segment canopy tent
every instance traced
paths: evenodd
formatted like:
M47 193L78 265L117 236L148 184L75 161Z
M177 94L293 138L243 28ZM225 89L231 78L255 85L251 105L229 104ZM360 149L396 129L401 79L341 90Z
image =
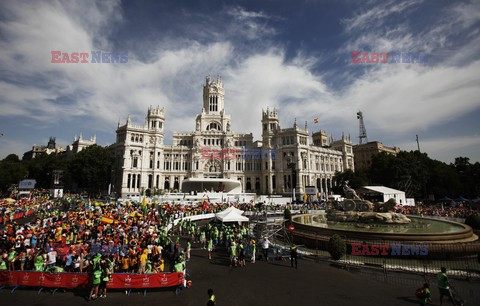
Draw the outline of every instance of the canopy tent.
M216 214L216 216L217 218L221 216L227 215L228 214L232 211L236 212L238 215L242 215L244 212L244 211L234 207L235 206L231 206L226 209Z
M249 222L249 218L238 214L237 212L233 211L232 211L227 214L222 216L219 216L216 218L223 222Z
M465 198L462 196L461 196L456 199L454 200L457 201L469 201L469 199Z
M231 211L224 215L216 216L218 220L219 220L222 222L249 222L249 218L241 215L239 214L235 211L231 210Z

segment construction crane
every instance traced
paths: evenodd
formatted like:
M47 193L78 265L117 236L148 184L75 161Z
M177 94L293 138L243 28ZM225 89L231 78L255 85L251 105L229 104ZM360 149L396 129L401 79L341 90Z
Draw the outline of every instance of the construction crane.
M360 110L358 113L357 111L357 119L359 119L359 144L368 143L368 140L366 130L363 119L363 114Z

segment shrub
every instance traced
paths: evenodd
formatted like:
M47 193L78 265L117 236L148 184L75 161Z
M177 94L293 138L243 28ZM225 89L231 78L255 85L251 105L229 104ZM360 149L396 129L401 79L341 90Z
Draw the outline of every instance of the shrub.
M471 227L476 230L480 230L480 216L476 216L473 215L469 216L468 216L465 221L465 224L470 226Z
M330 239L328 243L328 250L333 260L338 260L343 257L346 253L346 246L345 242L339 235L335 234L330 238Z

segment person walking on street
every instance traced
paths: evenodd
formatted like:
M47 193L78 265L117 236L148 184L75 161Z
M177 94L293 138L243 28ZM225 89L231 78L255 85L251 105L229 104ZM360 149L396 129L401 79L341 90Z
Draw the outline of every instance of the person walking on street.
M186 260L188 261L190 260L191 246L190 240L188 240L186 246Z
M268 237L264 237L264 239L262 245L264 260L267 261L268 261L268 257L269 245L270 241L269 243Z
M251 248L252 254L251 259L251 263L255 263L256 249L256 244L255 240L252 239L251 244Z
M213 289L208 289L207 293L209 297L209 299L207 303L207 306L214 306L215 304L215 295L213 293Z
M418 299L419 303L420 306L426 306L428 302L432 302L431 298L431 294L428 283L425 283L422 288L418 289L416 295Z
M208 259L211 260L211 255L213 248L213 240L210 238L208 242L207 248L208 254Z
M291 267L293 268L295 262L295 268L296 270L298 266L297 263L297 246L292 243L291 247L290 248L290 253Z
M441 271L437 275L437 285L439 289L440 295L440 305L443 305L443 296L447 296L453 304L453 305L457 305L456 304L453 298L450 290L450 286L446 272L446 268L445 267L441 267Z

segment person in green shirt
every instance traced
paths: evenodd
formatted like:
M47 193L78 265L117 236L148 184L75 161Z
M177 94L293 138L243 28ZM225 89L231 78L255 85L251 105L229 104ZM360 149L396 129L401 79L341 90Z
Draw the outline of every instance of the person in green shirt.
M148 273L152 273L152 263L150 259L147 259L145 272Z
M208 257L210 261L211 259L211 253L213 249L213 240L210 238L208 242L207 249L208 253Z
M191 245L190 241L191 240L187 241L186 248L186 260L189 261L190 259Z
M100 267L101 256L102 256L99 252L92 260L93 265L93 269L96 269Z
M110 267L109 263L106 263L103 268L102 271L101 281L99 286L100 296L102 298L106 298L107 296L107 284L109 281L113 272L114 271L110 269Z
M428 282L427 284L426 282L421 289L422 289L421 294L416 296L420 304L420 306L424 306L429 302L431 302L431 295Z
M15 249L12 247L8 255L8 267L10 271L13 271L14 269L14 265L16 258L17 258Z
M237 252L236 251L237 247L235 241L232 241L232 243L230 247L230 262L231 260L230 266L237 266L237 260L236 256Z
M97 268L96 268L93 273L92 276L92 288L89 295L89 300L96 299L98 295L98 291L100 283L101 283L102 271L101 269Z
M446 268L445 267L441 267L441 271L437 275L437 287L439 288L440 296L440 305L443 305L443 297L446 295L455 306L456 304L453 298L450 290L450 286L446 272Z
M34 267L35 271L43 271L44 269L45 264L43 256L40 253L36 258L36 260L34 264Z
M207 306L214 306L215 304L215 297L213 290L214 289L209 289L208 288L207 293L209 297L209 299L207 303Z
M3 259L5 258L0 258L0 270L7 270L7 267L6 260Z
M183 268L183 263L181 261L177 262L174 266L174 271L177 272L183 272L184 266Z

